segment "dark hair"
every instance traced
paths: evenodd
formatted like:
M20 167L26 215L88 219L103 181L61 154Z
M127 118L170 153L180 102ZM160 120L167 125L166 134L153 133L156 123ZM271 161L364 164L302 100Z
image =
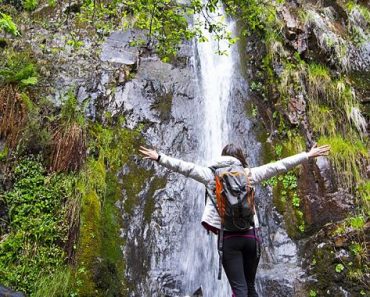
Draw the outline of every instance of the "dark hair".
M230 156L234 157L239 160L242 164L243 167L248 167L248 165L241 148L233 144L227 144L223 149L221 155L224 156Z

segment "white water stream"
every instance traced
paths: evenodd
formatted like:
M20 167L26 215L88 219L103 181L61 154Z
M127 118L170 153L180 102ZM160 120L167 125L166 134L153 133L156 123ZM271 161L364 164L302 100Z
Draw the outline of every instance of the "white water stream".
M228 109L235 61L238 57L233 48L228 49L228 42L222 40L219 45L208 32L204 32L209 41L207 42L198 43L195 49L199 58L197 67L198 71L198 81L204 107L200 139L201 154L196 162L201 165L208 166L221 155L222 148L230 141L228 135L230 130L227 119ZM209 236L200 224L200 217L198 217L187 231L187 236L186 240L189 244L183 252L182 256L185 260L182 267L187 294L191 295L197 288L202 287L203 296L208 297L220 297L231 296L231 291L225 274L223 273L221 281L217 280L218 264L217 242L217 237L211 233ZM204 186L194 184L195 190L200 193L193 206L200 215L204 208ZM228 55L220 55L216 53L218 47L228 50ZM230 23L227 30L234 32L234 23Z

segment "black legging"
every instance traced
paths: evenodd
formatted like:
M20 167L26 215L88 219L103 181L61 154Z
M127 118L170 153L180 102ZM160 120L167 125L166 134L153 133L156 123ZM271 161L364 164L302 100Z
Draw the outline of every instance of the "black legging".
M256 247L257 249L256 241L253 230L248 230L250 231L243 234L235 233L225 232L224 238L223 255L223 266L233 292L233 296L238 297L258 297L255 288L255 277L257 268L259 261L259 257L256 256Z

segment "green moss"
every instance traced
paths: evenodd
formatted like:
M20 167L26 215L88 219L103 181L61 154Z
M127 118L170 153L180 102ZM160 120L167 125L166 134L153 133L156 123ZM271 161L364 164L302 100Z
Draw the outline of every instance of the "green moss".
M347 1L346 3L346 7L349 12L353 11L354 10L358 10L362 16L366 21L369 25L370 23L370 10L366 7L362 5L358 4L354 1Z
M125 276L124 278L125 260L121 248L124 244L123 240L120 236L120 229L122 226L122 221L121 214L115 203L121 199L121 194L122 186L118 183L116 175L109 173L107 176L107 188L105 198L102 207L102 236L101 257L103 258L103 262L99 264L95 277L95 281L100 291L104 292L104 296L108 297L112 296L123 296L125 284L124 285Z
M262 147L262 154L261 152L262 162L263 164L268 163L274 160L273 149L273 148L270 142L268 142L268 135L261 125L258 125L257 128L258 128L256 132L257 134L257 139L261 145Z
M288 130L285 138L282 143L282 148L283 146L282 153L282 157L286 157L294 155L298 153L303 152L306 150L306 146L305 139L300 135L298 131L294 130Z
M139 204L138 195L142 190L144 188L145 184L154 173L154 171L138 167L136 164L128 162L130 171L129 173L122 178L123 186L126 191L127 197L124 203L124 209L128 214L132 214L134 207Z
M284 68L279 77L278 90L280 94L280 101L285 107L290 100L292 94L300 92L302 88L302 82L304 78L305 71L304 64L300 63L293 63L286 61L282 63Z
M309 104L308 115L309 121L314 132L320 135L329 135L331 136L337 134L338 125L336 119L335 112L327 106L321 105L311 101ZM322 120L325 119L325 121Z
M318 280L321 284L324 283L324 284L329 280L327 279L332 279L333 273L335 273L334 266L333 268L334 260L334 249L329 245L327 244L323 246L323 247L315 249L314 256L314 257L316 261L316 265L314 266L314 270L317 274L318 278Z
M359 197L360 202L359 204L364 207L364 212L369 218L370 214L370 182L368 181L364 181L358 184L357 196Z
M352 140L349 134L346 139L340 136L326 137L324 136L319 138L318 143L320 145L325 144L329 144L331 148L331 152L329 156L337 170L340 174L345 185L351 188L362 180L361 167L360 159L364 158L368 158L368 154L366 146L359 140Z
M355 230L350 226L351 222L351 217L336 225L327 226L326 233L322 233L324 244L314 245L312 250L313 260L310 265L310 269L314 272L317 280L315 287L322 293L326 292L329 288L336 290L337 285L344 287L355 296L360 296L360 292L366 288L366 274L370 271L367 262L367 258L366 243L362 237L364 234L359 233L359 230ZM337 241L342 242L340 249L342 255L347 254L339 259L337 258L339 248L336 247Z
M77 265L76 281L79 296L122 296L126 294L124 270L125 266L122 250L124 242L120 237L122 222L120 210L114 205L120 198L124 187L129 197L124 206L125 211L130 212L134 206L129 207L129 203L136 204L138 194L151 173L139 167L130 158L137 150L142 141L140 134L140 129L133 130L122 128L124 118L118 118L114 119L106 115L106 125L90 123L88 128L89 138L89 148L92 153L88 159L81 173L77 189L82 201L80 237L76 255ZM123 177L122 183L118 182L117 173L125 163L132 169L129 174Z
M38 0L24 0L22 4L23 4L23 8L28 11L32 11L36 9L38 5Z
M78 287L77 285L79 296L98 296L93 274L99 257L102 243L101 224L101 203L99 197L95 191L88 191L82 198L81 217L80 234L76 257L78 259L80 275L77 281Z
M300 198L297 192L298 187L297 182L297 177L293 170L285 174L272 178L266 183L273 187L273 203L277 210L283 215L288 235L293 238L299 238L305 230L305 223L302 210L301 210L302 206L300 202ZM267 185L264 182L263 185Z
M331 78L329 70L326 66L319 64L315 64L313 63L308 65L307 70L307 91L309 96L311 100L320 101L320 97L327 101L327 97L331 95L329 91L331 84Z
M12 17L9 15L1 12L0 15L0 30L13 35L13 36L17 36L21 34L20 33L18 29L16 24L13 21ZM1 1L0 3L1 5Z
M250 118L258 116L257 115L257 108L251 100L247 100L245 104L246 116Z
M173 97L173 93L169 92L170 93L165 93L159 96L158 94L156 101L152 106L152 108L159 110L160 118L162 121L170 119L172 106Z
M61 268L52 274L44 277L39 278L36 283L37 291L33 294L30 295L33 297L46 297L44 296L53 297L60 297L73 296L77 294L74 289L73 278L74 273L69 266L61 267Z
M357 88L362 89L360 90L370 91L370 78L368 74L368 73L354 71L349 74L349 78L352 85L353 85Z
M307 92L309 99L310 119L316 126L317 118L323 115L319 112L324 112L328 113L328 109L333 111L330 125L335 121L337 128L339 124L343 129L341 130L348 130L351 126L352 123L351 114L353 107L358 107L357 99L353 90L344 77L336 79L331 78L329 70L324 66L316 64L309 64L306 77L307 81ZM343 115L348 120L343 122ZM328 127L327 130L332 131Z

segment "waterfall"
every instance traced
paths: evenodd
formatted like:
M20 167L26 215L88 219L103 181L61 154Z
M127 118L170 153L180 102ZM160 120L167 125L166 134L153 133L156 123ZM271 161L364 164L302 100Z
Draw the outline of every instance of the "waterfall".
M196 65L198 79L199 91L204 106L203 113L203 117L199 137L201 153L196 163L206 166L212 164L212 161L221 155L221 149L230 141L228 136L230 131L227 118L229 101L231 92L233 75L236 53L233 48L228 50L228 55L220 55L216 53L218 47L228 49L228 43L224 40L218 44L208 32L204 32L208 40L207 42L197 43L195 49L197 57L198 65ZM231 291L225 274L223 273L221 282L217 280L218 265L217 238L215 235L208 235L200 224L200 217L204 208L204 187L194 184L194 190L203 194L196 198L193 205L199 215L190 226L187 231L185 242L189 244L181 256L186 260L182 268L183 270L185 289L188 294L193 293L195 288L202 287L203 296L208 297L220 297L231 296ZM229 23L227 30L234 31L235 23Z

